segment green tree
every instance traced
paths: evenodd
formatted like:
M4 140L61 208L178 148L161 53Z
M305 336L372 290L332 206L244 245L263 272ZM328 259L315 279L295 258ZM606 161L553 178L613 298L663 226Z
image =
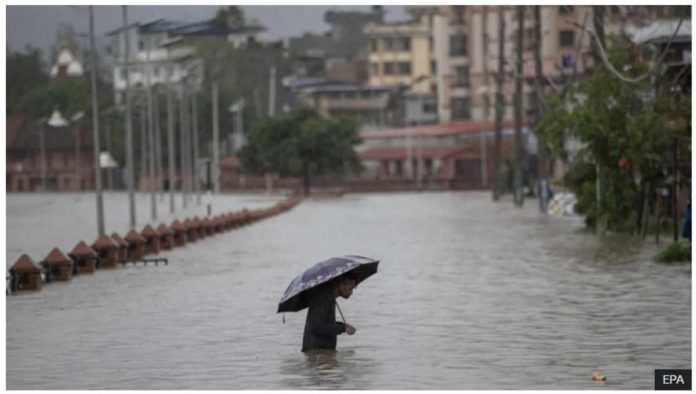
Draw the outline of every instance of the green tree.
M30 47L26 47L23 52L10 52L6 60L7 69L6 73L7 79L6 94L7 104L6 111L11 114L20 112L20 103L22 99L27 93L44 84L48 81L48 74L44 71L44 67L41 61L41 53L39 49Z
M237 27L241 27L245 25L245 16L243 11L240 7L236 6L229 6L218 9L213 21L219 24L226 24L230 27L234 28Z
M304 194L310 194L311 178L318 175L359 173L362 168L353 147L360 143L357 124L348 118L330 119L324 118L314 110L305 108L261 120L254 125L240 154L241 167L246 171L259 174L270 171L285 176L295 176L303 179Z
M665 172L665 156L671 136L664 129L665 120L670 116L667 103L667 95L660 92L655 93L654 87L648 78L634 84L625 83L603 68L596 70L583 80L563 99L550 99L550 111L537 126L537 131L557 158L568 159L563 147L565 139L572 137L582 142L582 147L572 162L566 181L578 198L578 210L585 215L586 225L593 226L600 220L607 229L615 231L634 231L639 224L640 204L636 204L644 193L661 181ZM647 72L647 60L639 57L631 46L618 44L609 49L609 59L616 69L628 70L633 75L640 75ZM596 188L598 175L600 184L599 207Z

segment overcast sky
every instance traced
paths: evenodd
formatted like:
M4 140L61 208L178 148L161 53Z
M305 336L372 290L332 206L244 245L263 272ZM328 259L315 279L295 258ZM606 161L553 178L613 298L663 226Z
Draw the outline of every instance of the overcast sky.
M7 25L6 30L6 39L9 50L20 50L27 44L31 44L47 53L50 47L56 43L56 34L59 23L68 23L73 25L76 32L88 32L88 14L86 6L6 6ZM248 6L242 6L247 18L257 20L268 29L261 38L270 40L299 35L306 31L320 33L327 31L329 27L323 20L324 13L329 9L369 11L369 6ZM129 22L138 21L142 22L159 18L164 18L186 22L200 21L212 17L220 6L213 5L201 6L128 6ZM101 35L122 26L122 6L95 6L95 33ZM402 6L384 6L386 19L390 21L407 19L407 15Z

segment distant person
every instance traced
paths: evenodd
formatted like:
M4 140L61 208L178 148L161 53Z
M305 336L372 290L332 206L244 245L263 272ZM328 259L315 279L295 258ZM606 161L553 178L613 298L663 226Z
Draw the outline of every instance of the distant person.
M318 287L307 295L309 302L307 315L303 338L302 352L318 349L323 349L336 350L337 336L343 333L353 335L356 331L355 327L343 322L337 322L335 316L336 298L340 296L347 299L352 295L353 290L357 284L356 278L349 273L338 277L337 278Z
M684 221L682 232L682 236L690 241L691 241L691 201L688 201L685 212L685 216Z

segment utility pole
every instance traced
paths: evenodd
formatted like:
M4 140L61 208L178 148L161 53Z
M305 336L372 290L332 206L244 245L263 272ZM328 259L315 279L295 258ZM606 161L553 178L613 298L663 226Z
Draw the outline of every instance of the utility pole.
M275 110L275 103L276 67L272 66L270 70L269 91L269 101L268 116L270 117L274 116ZM272 176L270 172L266 171L264 175L266 184L266 194L268 195L272 192L273 188L273 181Z
M41 161L40 159L41 177L41 191L44 192L47 190L47 169L46 156L45 137L47 125L47 119L43 119L41 127L40 140L40 155Z
M166 93L167 115L167 129L168 157L169 183L168 181L169 191L170 213L175 213L175 202L174 197L176 172L175 163L175 144L174 137L175 133L173 101L171 81L172 75L172 71L171 64L168 64Z
M276 70L276 66L272 66L270 70L269 93L269 101L268 116L274 116L275 110L275 106Z
M110 156L112 151L111 131L111 127L109 119L110 110L109 112L108 110L105 119L105 135L107 151ZM107 190L113 190L113 184L112 167L108 167L106 175L107 175Z
M90 47L92 65L91 76L91 88L92 104L93 126L94 150L95 176L96 199L97 211L97 226L99 236L105 233L104 227L103 206L103 202L101 186L101 176L99 135L99 112L97 100L97 85L96 81L97 67L96 49L94 33L94 23L93 6L89 6L89 13Z
M515 159L514 168L514 188L515 194L514 203L519 207L523 206L524 199L522 185L523 181L522 176L522 162L523 158L522 151L522 90L523 68L523 47L524 43L523 39L524 33L524 6L517 6L516 9L518 27L517 32L517 60L516 65L514 105L515 131L515 144L514 155Z
M187 147L186 138L186 109L184 88L183 81L179 86L179 108L180 120L179 124L180 132L180 142L181 146L180 153L181 182L182 200L182 205L185 210L187 208L186 191L186 185L187 181L186 168Z
M502 138L502 121L505 108L503 92L504 60L505 25L504 12L504 5L498 6L498 69L496 77L496 96L495 119L495 131L494 154L493 160L494 164L493 200L498 201L500 197L502 180L501 175Z
M543 98L544 92L542 86L543 65L541 56L542 46L541 5L533 6L534 18L534 47L535 69L535 89L536 93L535 120L534 125L536 129L543 115ZM548 191L547 156L545 140L536 133L537 139L538 169L539 189L538 193L539 197L540 212L545 214L547 210Z
M154 124L153 105L151 79L151 47L152 41L151 37L148 37L147 41L147 62L145 67L146 87L147 103L148 127L147 131L148 135L148 140L149 150L148 154L149 158L149 170L148 183L150 192L151 212L151 217L154 222L157 218L157 209L155 191L155 184L154 180L155 176L155 159L154 136Z
M124 65L125 85L125 118L126 140L126 150L127 180L129 207L129 224L131 229L135 229L136 223L134 189L134 168L133 145L133 134L131 114L131 100L129 67L130 57L130 48L128 30L127 5L122 7L123 13L123 21L124 25L123 30L124 35L125 57Z
M154 133L155 147L155 152L156 160L155 164L156 182L156 190L159 194L161 203L164 199L164 194L163 181L164 177L163 172L163 166L162 162L163 158L162 147L162 143L160 103L159 99L160 95L159 89L155 89L153 94L154 110L154 117L155 121L154 125L155 135Z
M141 142L140 151L140 161L139 182L140 186L140 180L142 180L147 170L147 119L146 108L143 106L141 101L138 102L140 109L140 138Z
M192 144L194 152L193 159L193 188L196 194L197 205L201 205L201 193L198 180L199 178L199 149L198 108L197 100L198 93L195 86L192 95L193 127L193 144Z
M211 171L211 175L213 179L214 187L214 194L220 194L220 186L219 153L219 114L218 91L218 84L214 82L212 85L212 111L213 153L213 161Z
M482 8L482 43L483 53L482 60L484 79L484 84L486 91L479 97L482 99L484 108L484 118L486 125L489 118L489 94L488 90L489 86L488 69L488 42L487 29L487 6L483 5ZM488 184L487 151L487 144L486 137L482 130L480 137L481 174L482 186L485 188Z

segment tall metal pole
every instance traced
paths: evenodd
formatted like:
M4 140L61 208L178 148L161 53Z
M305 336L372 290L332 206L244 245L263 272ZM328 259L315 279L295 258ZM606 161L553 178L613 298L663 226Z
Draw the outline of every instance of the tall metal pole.
M199 164L199 132L198 125L199 121L198 116L198 98L197 90L194 86L194 90L192 96L193 126L193 144L192 144L194 152L193 159L193 188L196 194L196 200L198 205L201 205L201 193L199 184L198 180L199 178L198 174L199 174L198 168Z
M186 155L187 148L186 139L186 115L185 117L186 109L184 89L183 83L179 85L179 110L180 120L179 124L180 132L180 159L181 181L182 201L182 205L185 210L187 208L186 191Z
M483 62L484 86L488 89L489 88L488 67L488 46L487 23L487 6L483 5L482 8L482 34ZM482 185L484 188L488 186L488 176L487 139L482 130L480 137L481 174ZM489 118L489 93L487 89L483 96L481 96L484 107L483 115L486 125Z
M81 135L79 127L79 121L76 121L74 126L75 136L75 177L77 184L77 191L81 191L82 189L81 165L80 158L81 143L80 139Z
M156 159L155 164L155 168L156 190L159 194L160 202L162 202L164 198L163 180L164 178L163 174L162 155L162 141L160 111L159 91L157 89L153 92L154 112L154 138L155 142L154 146Z
M139 180L138 184L141 185L141 181L144 179L144 175L147 170L147 119L146 108L143 106L141 101L139 101L140 109L140 150L140 163Z
M129 212L129 224L131 229L135 229L136 223L134 188L134 168L133 145L133 137L131 101L129 65L130 59L130 43L128 29L127 6L123 5L123 12L125 55L124 67L125 85L125 118L126 140L127 184L128 190Z
M220 187L219 148L219 114L218 91L218 83L212 83L212 112L213 152L213 161L211 170L214 186L214 194L220 194Z
M94 150L95 176L96 199L97 211L97 227L99 236L105 233L104 227L103 208L103 202L101 186L101 167L99 157L100 152L99 139L99 118L97 98L97 85L96 81L97 67L96 48L94 34L94 23L93 6L89 6L90 51L92 64L91 77L91 88L92 104L93 126Z
M522 151L522 93L523 65L523 54L524 11L524 6L517 6L516 10L518 27L517 32L517 58L516 65L514 105L515 131L515 143L514 156L515 160L514 167L514 186L515 194L514 203L519 207L523 206L522 177L522 162L523 158Z
M169 191L170 214L175 212L175 202L174 197L176 173L175 162L175 143L174 139L175 131L174 132L175 125L173 105L173 99L171 82L172 74L172 67L169 63L167 77L168 75L166 96L167 102L167 119L168 137L167 135L168 149Z
M276 79L276 66L272 66L270 70L269 93L269 101L268 116L274 116L275 110L275 97Z
M542 106L543 93L542 84L543 66L541 52L542 43L541 24L541 6L533 6L534 16L534 47L535 69L536 112L535 117L535 129L541 120L543 111ZM544 139L540 138L538 133L536 133L537 139L538 168L539 190L538 190L540 213L547 213L548 186L546 145Z
M105 120L105 134L107 151L110 155L112 151L111 129L110 122L108 116L108 111ZM113 189L113 182L112 169L110 166L107 170L107 190Z
M47 176L46 150L45 144L45 136L47 124L47 120L43 120L43 123L41 128L40 137L40 158L41 180L41 191L45 192L47 188L47 184L46 180Z
M148 125L148 130L147 128L149 150L148 154L149 158L149 168L148 183L150 192L151 212L151 217L153 221L157 219L156 191L154 177L155 179L155 159L154 136L154 125L153 106L151 80L151 57L150 55L151 51L150 47L152 43L151 37L148 37L147 42L147 61L145 69L147 103Z
M503 89L504 64L505 60L504 52L505 34L504 5L498 6L498 71L496 75L496 95L495 118L495 130L494 155L493 159L494 165L493 201L498 201L500 196L502 180L501 173L502 139L502 121L505 108L504 104Z

